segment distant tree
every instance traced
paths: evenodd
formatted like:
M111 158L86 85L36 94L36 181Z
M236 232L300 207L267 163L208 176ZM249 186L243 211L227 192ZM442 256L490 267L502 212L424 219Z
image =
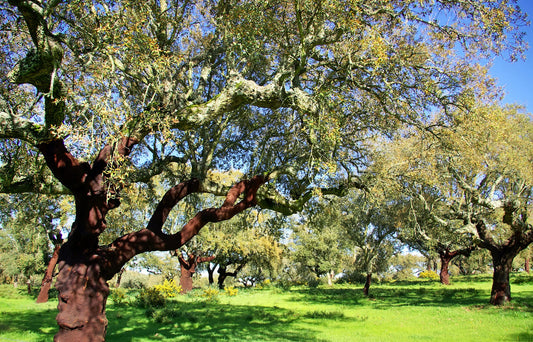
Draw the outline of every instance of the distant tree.
M395 237L397 233L399 224L396 204L383 202L378 202L370 200L363 194L360 193L353 196L348 196L342 200L341 208L343 215L342 225L346 234L347 242L354 250L353 259L357 269L363 272L366 276L366 281L363 290L364 294L368 297L373 273L382 272L388 268L391 257L399 251L399 245Z
M28 292L34 276L41 276L44 272L52 254L51 245L48 235L54 233L56 228L52 220L54 216L54 209L57 205L56 199L49 199L43 196L38 197L24 195L5 198L4 206L0 210L2 214L2 222L0 228L0 276L17 284L21 281L28 281Z
M199 264L212 261L215 257L215 255L202 257L195 251L187 253L179 251L176 251L177 256L180 264L180 284L182 293L186 293L192 290L193 286L193 281L192 276L196 273L196 269Z
M341 270L342 264L347 252L346 247L346 237L343 233L342 227L341 212L330 200L324 198L310 202L306 207L302 214L302 221L297 225L293 227L293 234L292 239L294 247L292 259L300 266L301 274L305 279L307 273L313 278L317 278L322 276L326 276L328 284L332 286L334 275Z
M480 105L466 117L458 113L453 123L453 129L435 128L428 135L418 134L407 135L402 141L396 141L389 169L400 177L402 187L406 183L423 190L415 197L411 191L408 196L423 203L422 208L428 218L440 226L450 230L451 234L470 239L478 246L486 249L491 253L494 272L490 303L502 304L511 300L509 277L514 257L533 242L533 226L529 217L533 203L533 173L529 157L533 150L533 123L530 116L521 113L519 108L494 105ZM397 160L405 161L401 166Z
M271 272L278 267L280 263L282 250L278 243L279 235L276 227L268 227L268 220L273 217L263 212L256 212L255 215L239 217L220 224L215 227L209 227L199 236L203 240L202 245L214 253L215 257L211 262L214 266L210 272L214 272L214 267L217 267L218 278L217 282L219 289L224 289L224 284L227 277L231 277L238 278L241 271L246 267L267 272Z

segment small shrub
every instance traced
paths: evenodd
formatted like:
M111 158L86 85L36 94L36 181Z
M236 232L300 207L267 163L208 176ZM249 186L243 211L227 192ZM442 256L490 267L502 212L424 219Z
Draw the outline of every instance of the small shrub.
M119 305L124 305L126 302L127 297L126 293L127 294L125 290L121 288L116 288L111 290L110 297L114 304Z
M181 291L182 290L181 286L176 284L174 280L173 279L171 280L166 280L162 283L164 284L155 285L154 288L161 292L162 294L165 298L177 296Z
M121 283L121 286L127 289L138 290L144 289L146 286L146 285L142 280L138 279L127 279Z
M276 282L276 286L280 288L285 291L287 291L291 289L291 288L294 284L292 281L284 278L281 279L280 279Z
M210 302L214 302L218 301L219 290L215 288L209 287L203 290L203 292L202 297L206 298L206 300Z
M228 287L224 287L226 288L224 290L226 295L231 296L236 296L238 292L238 289L237 289L232 286Z
M418 277L422 279L438 280L439 278L439 276L435 271L431 270L421 271Z
M181 315L180 311L175 309L169 308L165 308L158 310L154 310L151 312L151 316L157 323L168 324L169 324L177 320L177 318L181 316Z
M308 288L317 288L320 284L321 282L319 278L312 278L307 281Z
M137 299L140 305L147 308L152 307L161 307L165 306L166 302L166 298L160 291L153 287L142 289L140 293L138 294Z

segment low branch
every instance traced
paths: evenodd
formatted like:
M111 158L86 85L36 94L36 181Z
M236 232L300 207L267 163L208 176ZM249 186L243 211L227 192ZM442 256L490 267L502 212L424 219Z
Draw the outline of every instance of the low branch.
M182 246L198 233L203 226L210 222L218 222L230 219L237 214L256 204L256 192L268 179L263 176L256 176L249 180L245 180L236 184L227 192L225 200L221 207L205 209L197 213L177 234L167 234L161 231L171 209L182 199L190 194L202 191L202 185L199 180L193 179L179 184L168 191L160 202L146 228L136 232L125 235L117 239L109 246L101 249L99 253L102 257L102 263L106 264L102 269L108 270L106 276L110 278L121 269L126 262L138 254L150 251L157 251L174 250ZM243 199L236 203L241 194Z

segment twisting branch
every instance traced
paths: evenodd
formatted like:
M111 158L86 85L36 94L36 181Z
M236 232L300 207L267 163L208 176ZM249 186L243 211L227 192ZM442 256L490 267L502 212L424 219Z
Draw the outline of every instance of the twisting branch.
M229 190L221 207L204 209L198 213L176 234L166 234L161 230L172 208L182 199L190 194L204 191L202 184L199 180L193 179L179 184L171 189L163 196L146 228L120 237L107 247L101 249L99 254L104 257L102 261L105 265L106 275L111 277L129 260L138 254L149 251L157 251L174 250L183 245L199 232L201 228L210 222L218 222L230 219L239 213L257 204L256 196L258 188L269 180L266 176L260 175L248 180L244 180L236 184ZM242 196L241 201L237 201Z

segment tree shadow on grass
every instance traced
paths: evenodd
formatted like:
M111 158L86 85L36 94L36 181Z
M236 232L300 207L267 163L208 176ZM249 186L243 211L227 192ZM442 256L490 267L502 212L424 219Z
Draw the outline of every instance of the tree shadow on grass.
M367 305L370 300L374 307L382 309L391 308L397 306L409 306L413 305L422 306L466 306L484 304L488 302L489 296L488 291L471 288L464 288L420 287L399 286L395 287L376 287L370 289L370 294L367 298L363 294L362 289L328 289L324 288L318 289L300 289L292 290L299 294L292 299L296 301L304 295L306 301L317 304L335 304L348 306Z
M301 319L299 315L289 310L276 307L243 306L204 302L192 302L182 303L172 301L165 308L143 310L129 307L115 307L107 309L107 315L109 320L108 335L108 341L137 341L142 336L143 340L186 341L310 341L322 341L315 338L312 330L303 330L291 324ZM138 310L131 314L130 309ZM138 320L143 314L145 319Z
M5 336L23 336L31 332L32 341L51 341L57 330L57 325L55 319L57 312L56 308L44 310L7 312L0 312L0 340L5 340Z
M533 341L533 326L530 331L522 332L524 333L513 334L510 339L510 340L515 341Z
M303 296L306 302L313 304L322 304L351 306L372 305L373 308L385 310L403 306L451 307L463 307L490 308L494 306L489 304L490 290L471 288L452 288L439 285L435 286L418 286L407 286L381 287L377 286L370 289L370 294L367 298L362 294L362 289L346 289L324 288L311 289L305 288L291 289L296 295L290 300L301 301ZM502 309L517 310L524 312L533 312L533 291L528 291L514 292L512 303Z

